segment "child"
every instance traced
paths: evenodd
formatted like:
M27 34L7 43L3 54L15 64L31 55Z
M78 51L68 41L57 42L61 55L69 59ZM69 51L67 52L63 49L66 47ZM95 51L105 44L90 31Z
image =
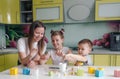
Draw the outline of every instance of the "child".
M51 39L53 47L54 48L48 51L49 57L50 59L50 56L54 65L59 65L60 62L64 62L64 59L63 59L65 55L65 54L69 54L73 52L67 47L65 47L63 46L64 38L64 29L59 30L61 31L55 31L51 30Z
M91 41L88 39L84 39L78 42L78 55L71 54L67 54L65 57L65 60L67 60L75 63L75 66L82 65L92 65L92 61L90 55L89 54L92 50L93 45Z

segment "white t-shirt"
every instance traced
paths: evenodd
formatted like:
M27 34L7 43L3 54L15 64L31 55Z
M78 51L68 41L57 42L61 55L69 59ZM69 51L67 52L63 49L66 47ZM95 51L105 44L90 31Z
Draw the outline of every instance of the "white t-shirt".
M19 53L26 53L26 56L28 56L30 52L28 45L28 38L26 37L22 37L24 38L20 38L17 43L17 46ZM47 45L45 42L45 46L43 52L44 53L45 53ZM32 45L38 45L36 44L32 43L34 44ZM36 48L37 48L37 46L33 46ZM36 42L35 41L35 43L36 43Z
M83 65L87 65L92 66L93 64L92 60L90 55L85 56L87 59L88 60L86 64Z
M63 57L59 56L56 54L56 50L54 49L52 49L48 51L48 53L50 56L52 60L54 65L59 65L60 62L63 62ZM63 47L63 49L61 50L63 54L67 54L69 49L68 47Z

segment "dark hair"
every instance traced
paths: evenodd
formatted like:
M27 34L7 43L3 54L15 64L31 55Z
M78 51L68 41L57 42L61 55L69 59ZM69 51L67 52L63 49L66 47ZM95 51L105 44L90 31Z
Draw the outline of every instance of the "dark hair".
M63 40L64 36L64 31L65 33L64 29L59 30L61 31L56 30L58 31L51 30L50 34L51 32L51 38L53 36L60 35L60 36Z
M87 39L84 39L80 41L79 40L78 45L80 44L84 44L87 43L91 49L93 46L93 44L91 40Z
M32 41L33 41L33 37L34 37L34 31L36 28L41 27L44 28L46 30L46 28L43 23L39 21L35 21L31 25L29 30L29 36L28 36L28 45L30 49L32 48ZM42 51L43 51L45 45L45 43L44 43L44 35L43 38L38 43L39 54L41 54ZM45 34L44 34L45 35Z

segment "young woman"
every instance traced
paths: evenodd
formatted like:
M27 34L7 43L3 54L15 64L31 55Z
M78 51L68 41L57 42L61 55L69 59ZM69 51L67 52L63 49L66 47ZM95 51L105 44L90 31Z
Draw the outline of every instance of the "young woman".
M20 38L18 41L17 47L18 47L19 60L21 63L22 64L29 67L33 67L38 64L41 64L41 59L44 57L42 57L45 51L46 51L46 47L47 45L45 41L44 42L45 33L45 29L46 29L42 22L36 21L34 21L31 25L29 31L29 36L27 37Z

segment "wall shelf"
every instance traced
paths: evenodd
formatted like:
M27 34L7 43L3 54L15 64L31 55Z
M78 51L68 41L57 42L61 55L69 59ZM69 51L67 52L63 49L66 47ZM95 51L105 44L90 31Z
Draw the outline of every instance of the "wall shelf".
M32 6L32 0L20 0L20 15L21 15L20 19L21 23L31 23L33 21L33 17Z

